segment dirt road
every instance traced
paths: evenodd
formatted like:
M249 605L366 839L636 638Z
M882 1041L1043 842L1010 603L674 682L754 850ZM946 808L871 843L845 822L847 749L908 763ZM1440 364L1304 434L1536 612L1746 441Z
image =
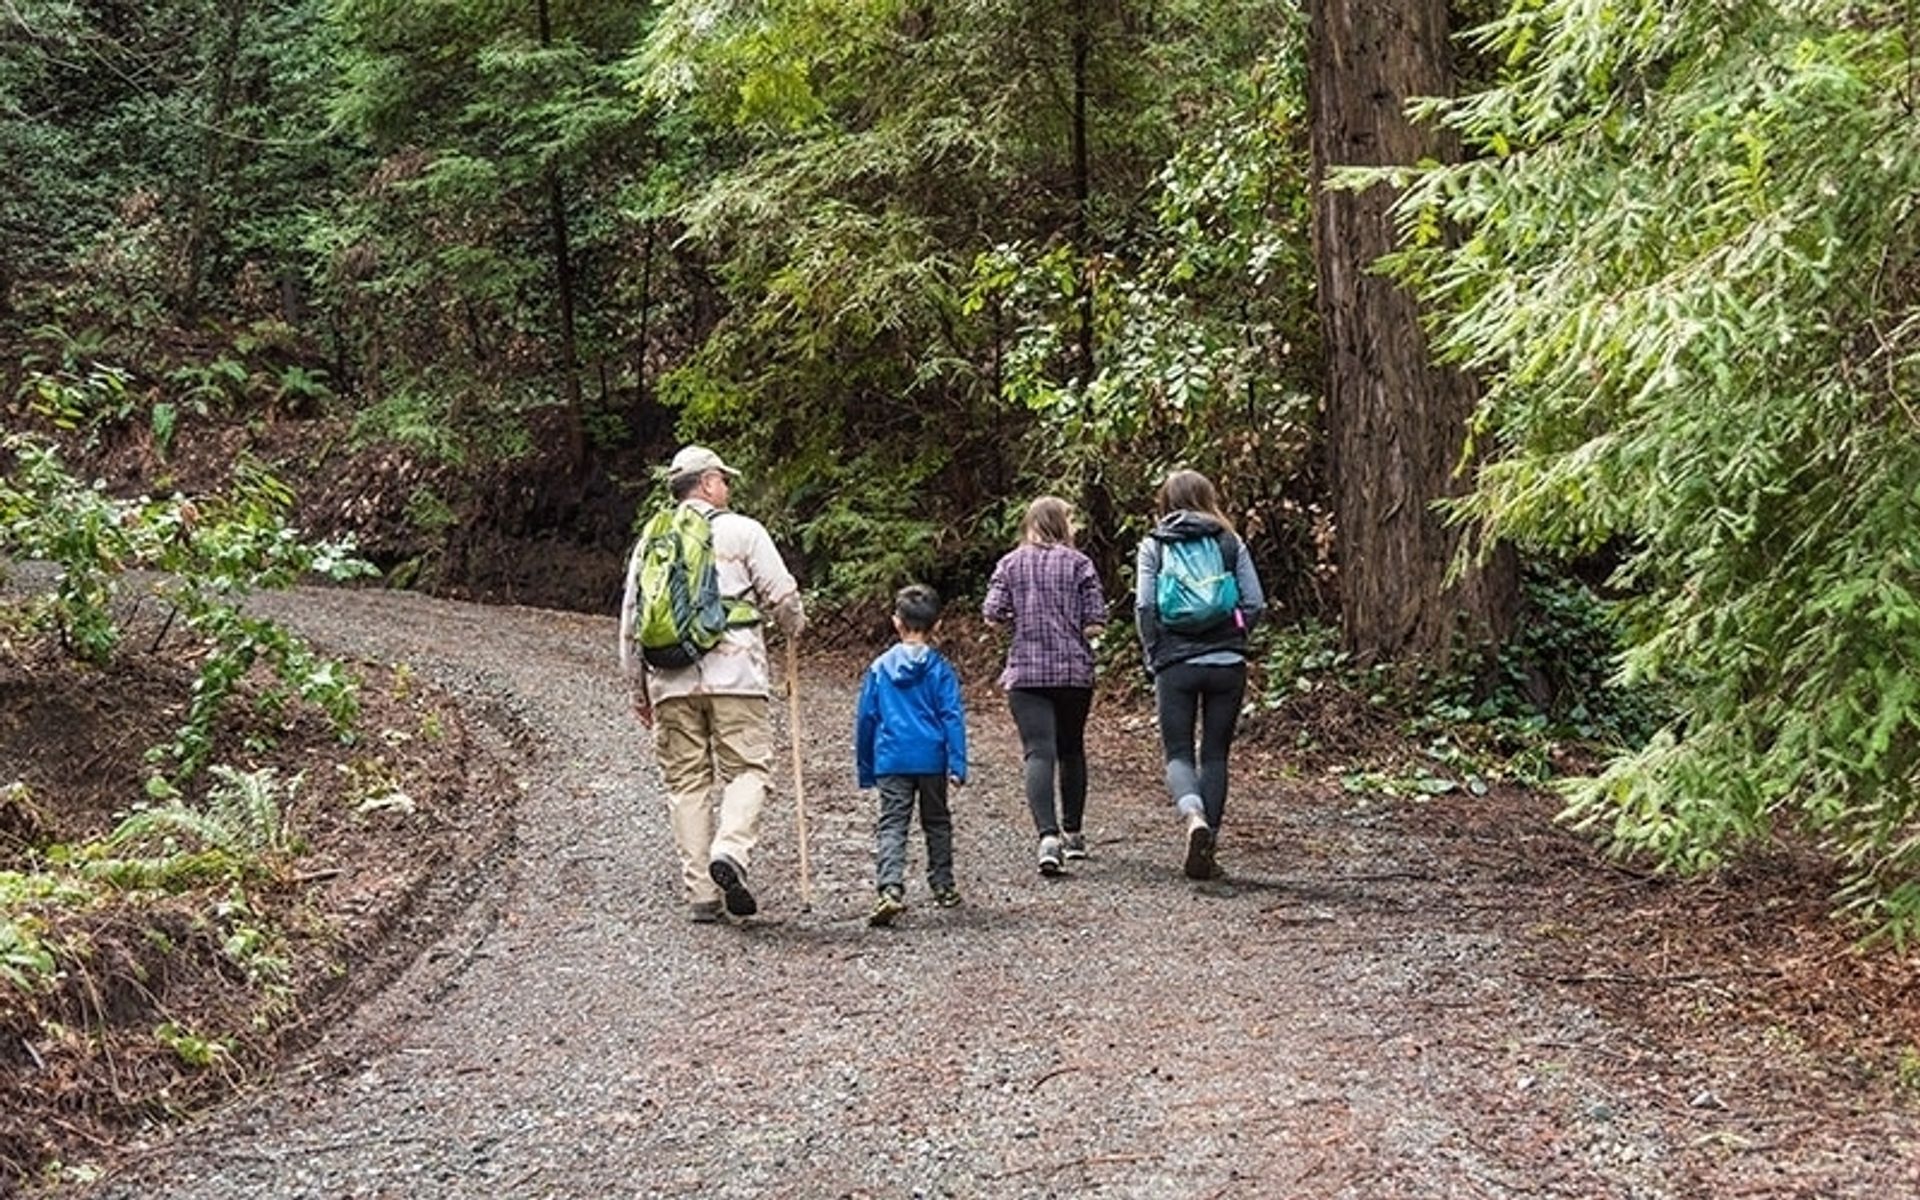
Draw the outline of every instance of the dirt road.
M786 745L753 876L764 916L741 928L686 922L655 769L609 669L612 621L536 610L480 608L388 592L304 592L271 600L272 609L333 652L404 661L473 704L529 725L537 750L522 769L515 858L470 911L391 988L331 1034L310 1065L144 1154L93 1190L100 1197L1314 1197L1879 1197L1920 1192L1920 1118L1879 1091L1781 1067L1792 1052L1730 1035L1716 1050L1674 1044L1584 1004L1578 982L1550 975L1548 912L1563 889L1602 886L1576 852L1541 858L1560 835L1408 820L1398 802L1346 794L1322 781L1242 774L1220 854L1230 879L1198 887L1179 877L1176 825L1159 802L1149 733L1103 710L1089 821L1094 857L1059 881L1035 874L1007 716L983 680L973 680L976 777L955 806L962 908L936 911L913 875L908 914L891 930L868 929L871 803L853 789L847 739L856 680L845 665L809 659L804 694L816 908L799 912Z

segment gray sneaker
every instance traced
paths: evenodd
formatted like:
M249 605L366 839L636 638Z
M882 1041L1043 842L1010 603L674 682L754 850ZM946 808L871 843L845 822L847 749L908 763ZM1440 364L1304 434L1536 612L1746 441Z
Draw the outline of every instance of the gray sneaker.
M1041 874L1047 876L1056 876L1062 872L1062 841L1057 835L1047 835L1040 838L1038 850L1038 869Z
M1083 832L1075 831L1061 834L1062 857L1068 861L1085 860L1088 856L1087 843Z
M720 900L691 902L689 906L689 919L693 924L710 924L718 922L721 917L722 906Z

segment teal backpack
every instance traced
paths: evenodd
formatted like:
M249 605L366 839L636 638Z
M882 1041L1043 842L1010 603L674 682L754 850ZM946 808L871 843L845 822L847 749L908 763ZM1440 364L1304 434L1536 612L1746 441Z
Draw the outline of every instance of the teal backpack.
M1204 536L1179 541L1161 542L1155 606L1160 623L1169 630L1185 633L1205 632L1232 616L1241 601L1236 577L1223 547L1223 537Z
M720 596L710 518L691 505L675 504L654 514L640 534L638 582L638 612L634 634L647 666L664 669L689 667L719 642L726 629L758 624L759 614L750 603Z

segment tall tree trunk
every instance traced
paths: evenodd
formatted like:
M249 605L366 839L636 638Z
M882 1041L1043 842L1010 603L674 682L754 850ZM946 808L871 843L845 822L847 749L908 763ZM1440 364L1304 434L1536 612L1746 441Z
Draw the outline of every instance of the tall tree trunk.
M646 221L642 249L642 260L636 336L638 348L635 358L636 390L635 403L635 419L631 432L635 440L643 444L651 437L655 422L653 412L654 405L648 368L652 332L653 300L657 223L650 219Z
M1092 192L1089 123L1090 76L1093 42L1093 0L1075 0L1071 44L1073 87L1070 145L1074 208L1071 233L1079 262L1075 300L1075 370L1081 389L1083 411L1091 415L1092 385L1097 368L1095 353L1095 307L1096 269L1092 213ZM1114 578L1118 555L1113 532L1118 528L1120 515L1115 500L1096 464L1084 481L1081 500L1086 516L1081 546L1109 579Z
M200 175L188 200L188 217L175 305L180 314L190 320L197 317L211 227L212 198L224 170L231 137L226 127L232 113L235 74L243 31L251 6L250 0L229 0L224 6L226 24L213 66L213 93L208 103Z
M1077 370L1083 390L1091 387L1094 370L1094 287L1091 236L1091 185L1088 125L1089 72L1091 52L1091 0L1076 0L1071 45L1073 64L1073 108L1071 128L1071 152L1074 195L1073 238L1080 262L1076 300L1077 318Z
M575 311L576 285L570 254L570 243L565 201L558 168L550 165L544 171L555 263L559 313L563 384L567 405L568 462L576 467L585 461L585 441L582 389L579 374ZM541 46L550 46L553 39L549 0L537 0L538 31Z
M1515 558L1505 549L1449 586L1445 580L1461 537L1432 510L1433 501L1465 491L1470 482L1456 474L1476 390L1470 377L1433 365L1413 296L1369 267L1394 246L1393 189L1379 185L1360 193L1323 190L1327 170L1336 166L1405 164L1458 152L1433 131L1408 122L1403 107L1414 96L1447 94L1451 87L1447 0L1311 0L1308 92L1314 180L1314 232L1319 304L1327 355L1329 451L1335 508L1345 642L1361 661L1445 662L1457 634L1483 646L1509 633L1518 597Z

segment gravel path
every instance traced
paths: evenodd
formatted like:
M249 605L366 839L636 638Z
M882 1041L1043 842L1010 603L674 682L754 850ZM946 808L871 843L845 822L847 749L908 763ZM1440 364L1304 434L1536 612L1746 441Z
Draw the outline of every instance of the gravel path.
M1241 781L1222 854L1232 881L1198 888L1178 878L1175 822L1154 802L1150 736L1138 730L1138 760L1094 765L1093 860L1058 882L1034 875L1006 713L984 688L973 695L977 780L956 795L961 909L934 910L913 877L908 915L892 930L867 929L870 808L853 788L846 740L855 681L842 667L810 664L804 697L816 907L799 912L785 737L754 876L764 918L739 929L684 921L656 770L610 674L611 620L536 610L485 608L374 591L294 593L269 606L335 653L407 662L497 720L525 723L538 749L525 768L514 861L439 945L328 1039L309 1065L150 1151L93 1190L100 1197L1175 1197L1683 1197L1745 1179L1755 1195L1877 1196L1920 1148L1912 1111L1811 1117L1785 1150L1777 1117L1719 1099L1739 1095L1740 1056L1688 1063L1522 974L1526 913L1483 902L1446 846L1396 835L1379 809L1296 782Z

